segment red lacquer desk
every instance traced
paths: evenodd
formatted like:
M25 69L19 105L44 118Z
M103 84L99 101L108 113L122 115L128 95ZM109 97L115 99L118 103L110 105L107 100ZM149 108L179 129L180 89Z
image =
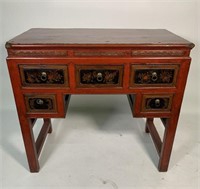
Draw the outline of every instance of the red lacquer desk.
M194 45L182 38L166 30L156 29L157 30L113 29L32 29L24 33L7 42L6 46L8 53L7 61L20 123L30 169L31 172L39 172L39 163L38 158L45 140L47 134L52 132L51 118L61 118L65 117L71 94L126 94L130 103L132 113L134 117L143 117L147 118L146 125L146 132L150 133L160 158L158 166L159 171L167 171L177 125L189 68L191 59L189 56L190 52ZM33 134L33 126L38 118L44 118L44 124L38 137L35 141ZM154 125L154 118L161 118L165 130L163 139L161 139Z

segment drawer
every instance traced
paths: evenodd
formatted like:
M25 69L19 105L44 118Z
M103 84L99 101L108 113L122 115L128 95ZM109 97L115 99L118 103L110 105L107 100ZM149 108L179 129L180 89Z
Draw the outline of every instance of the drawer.
M78 88L82 88L99 87L97 88L104 87L122 87L123 79L123 66L121 65L114 66L100 65L95 66L87 65L77 65L75 66L76 72L76 85Z
M31 95L25 95L25 99L26 107L28 113L48 113L57 112L57 106L56 99L55 95L50 94L46 95L42 95L38 94L34 95L29 94Z
M68 81L68 69L67 65L19 65L20 72L21 78L22 86L27 87L67 87L69 86Z
M141 112L169 112L171 111L171 107L173 95L171 94L172 95L165 94L167 95L161 94L163 95L152 95L150 94L146 95L147 94L143 95L142 99Z
M175 86L176 84L177 76L179 69L179 65L174 65L164 64L160 65L156 64L150 65L145 64L142 64L138 65L132 65L131 68L130 87L160 87Z

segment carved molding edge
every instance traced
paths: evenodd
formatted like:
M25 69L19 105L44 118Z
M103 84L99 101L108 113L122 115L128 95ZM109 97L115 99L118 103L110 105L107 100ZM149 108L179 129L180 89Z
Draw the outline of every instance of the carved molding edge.
M132 52L132 56L162 56L160 57L165 56L173 56L171 57L179 56L183 56L185 53L185 51L181 50L133 50Z
M128 51L75 51L74 54L74 56L86 57L89 56L97 56L99 57L104 56L113 57L117 57L130 56L130 52Z
M63 50L57 50L59 51L55 50L10 50L9 52L9 56L18 56L27 57L31 56L36 57L45 57L45 56L49 57L53 56L51 57L64 57L68 56L68 55L67 51Z

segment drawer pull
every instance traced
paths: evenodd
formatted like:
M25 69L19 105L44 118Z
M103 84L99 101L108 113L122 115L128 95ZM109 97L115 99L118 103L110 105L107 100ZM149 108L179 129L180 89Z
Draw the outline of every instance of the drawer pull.
M155 107L158 107L156 108L160 107L160 99L155 99Z
M157 72L152 72L151 79L151 80L155 82L156 81L158 80L158 76Z
M43 105L44 103L45 102L41 99L37 99L36 102L38 105Z
M47 73L46 72L42 72L41 75L40 79L43 81L46 81L47 79Z
M98 82L102 82L103 81L103 77L102 73L98 72L100 73L97 73L97 80Z

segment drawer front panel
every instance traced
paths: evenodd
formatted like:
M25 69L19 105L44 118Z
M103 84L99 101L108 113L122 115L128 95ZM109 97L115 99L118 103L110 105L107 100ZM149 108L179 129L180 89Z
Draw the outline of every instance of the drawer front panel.
M169 112L171 111L171 107L173 95L143 95L143 97L141 109L142 112L159 112L157 111L163 112L167 112L165 111Z
M56 100L55 95L27 95L26 94L25 99L26 104L27 112L32 113L43 113L56 112L57 110L56 104Z
M32 65L34 66L19 65L22 83L23 86L32 87L64 87L68 86L68 69L66 65L55 65L57 66L51 65Z
M131 87L150 86L148 87L152 86L156 87L157 86L175 86L176 84L177 75L179 68L179 66L177 65L157 65L153 64L155 65L132 65L131 68L131 78L130 85Z
M87 66L77 65L76 68L76 81L77 87L122 87L122 86L123 66Z

